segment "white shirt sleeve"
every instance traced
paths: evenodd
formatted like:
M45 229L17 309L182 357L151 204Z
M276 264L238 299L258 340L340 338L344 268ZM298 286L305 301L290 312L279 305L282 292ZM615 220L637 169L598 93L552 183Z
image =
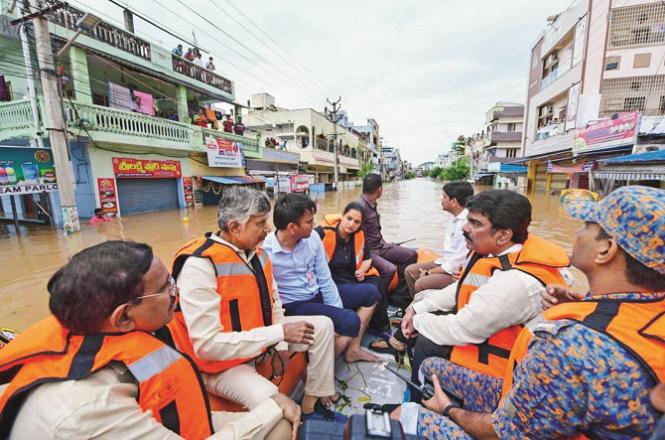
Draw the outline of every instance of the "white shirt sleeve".
M177 283L180 289L180 305L188 331L196 356L203 360L213 361L258 356L264 348L284 340L283 326L277 323L273 325L240 332L224 332L219 315L221 298L217 292L217 282L213 265L209 260L204 258L190 257L186 261L178 278Z
M277 284L273 278L273 324L277 325L278 324L283 325L285 320L285 313L280 297ZM276 345L275 349L279 351L284 351L288 350L288 343L283 340ZM283 326L282 329L283 332Z
M109 366L81 380L49 383L38 386L27 398L17 417L9 437L10 440L17 440L27 438L46 438L56 440L73 440L95 438L109 438L145 440L175 440L183 438L165 427L154 418L151 413L142 411L137 402L138 394L138 385L124 367L120 368ZM273 400L269 399L248 413L244 413L240 416L225 417L225 413L213 413L213 424L217 431L208 439L231 440L259 440L282 418L282 412ZM54 400L58 402L57 408L52 407ZM217 423L220 419L227 422Z
M455 282L447 286L443 289L429 289L417 293L411 306L417 314L421 314L438 311L450 311L454 309L456 301L456 295L457 283Z
M467 247L465 237L464 239L462 228L465 222L463 219L457 219L450 223L449 227L454 228L451 234L446 241L446 245L440 258L436 261L446 273L450 274L454 273L455 269L460 266L463 266L469 251Z
M489 281L474 292L468 304L454 315L435 315L431 313L418 313L414 318L413 323L415 328L418 332L439 345L456 345L477 344L481 343L500 330L514 325L526 323L541 312L540 296L544 288L538 280L530 275L517 270L496 271ZM430 311L428 306L425 310Z

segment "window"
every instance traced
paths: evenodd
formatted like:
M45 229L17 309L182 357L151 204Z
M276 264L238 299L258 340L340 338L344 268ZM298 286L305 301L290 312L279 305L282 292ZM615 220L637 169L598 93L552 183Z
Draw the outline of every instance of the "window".
M516 157L518 149L516 148L514 149L507 149L506 152L506 156L504 157L512 158Z
M629 97L624 99L624 111L637 110L643 111L645 106L645 102L646 98L644 97Z
M516 127L516 124L514 123L511 123L507 124L507 131L510 132L514 132Z
M619 67L620 61L620 57L618 56L613 56L611 57L607 57L605 61L605 70L617 70Z
M631 47L665 43L665 3L655 1L638 5L616 8L612 8L610 16L608 48L613 49L614 48Z
M661 114L665 114L665 96L660 96L660 100L659 109L661 113Z
M638 53L640 54L635 54L634 59L633 68L648 68L650 64L651 58L651 53Z
M661 108L661 96L665 97L665 75L647 75L638 77L626 78L606 79L602 81L600 92L601 96L600 113L600 117L606 117L617 113L636 109L641 111L642 116L656 116L663 115L664 111Z

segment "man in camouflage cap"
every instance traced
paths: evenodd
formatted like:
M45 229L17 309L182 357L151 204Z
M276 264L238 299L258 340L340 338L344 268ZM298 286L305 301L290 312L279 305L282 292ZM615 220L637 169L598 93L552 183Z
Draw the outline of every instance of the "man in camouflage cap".
M572 438L581 434L589 438L649 438L656 426L659 414L649 401L649 391L665 379L665 191L641 186L627 186L616 190L600 201L568 200L564 207L573 217L584 221L584 226L578 230L571 263L587 276L590 288L587 295L576 294L562 287L549 286L543 304L552 307L523 330L511 353L512 367L504 379L504 392L498 407L491 413L471 411L466 401L464 410L451 403L434 374L435 396L424 403L429 410L421 408L416 419L404 420L407 433L416 430L423 437L468 438ZM429 358L420 369L425 374L429 374Z

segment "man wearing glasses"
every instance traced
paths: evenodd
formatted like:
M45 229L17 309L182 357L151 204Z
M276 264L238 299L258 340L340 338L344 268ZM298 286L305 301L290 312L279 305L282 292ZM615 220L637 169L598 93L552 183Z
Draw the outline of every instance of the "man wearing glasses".
M10 382L0 397L0 437L9 439L40 438L60 439L105 437L114 438L150 438L171 439L186 438L263 439L284 416L298 422L298 408L284 396L273 396L249 413L238 415L209 413L206 393L195 365L169 344L171 339L166 325L173 317L178 289L166 268L146 244L121 241L109 241L84 250L73 256L48 282L51 316L29 328L0 351L0 383Z

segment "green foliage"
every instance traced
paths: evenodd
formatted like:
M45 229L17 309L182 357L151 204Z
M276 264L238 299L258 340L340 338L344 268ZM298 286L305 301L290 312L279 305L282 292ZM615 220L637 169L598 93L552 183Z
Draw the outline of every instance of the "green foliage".
M470 170L468 158L462 157L455 161L451 166L443 168L435 167L424 175L426 176L447 181L458 180L462 180L468 177Z
M404 178L405 180L412 179L416 177L416 173L413 171L408 171L404 174Z
M357 175L359 179L364 179L364 177L373 172L373 166L370 160L369 162L366 162L361 165Z

